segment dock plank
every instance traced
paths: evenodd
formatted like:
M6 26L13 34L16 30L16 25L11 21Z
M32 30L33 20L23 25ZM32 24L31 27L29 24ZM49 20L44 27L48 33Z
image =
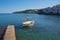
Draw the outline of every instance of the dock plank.
M8 25L7 29L4 36L4 40L16 40L15 31L14 25Z

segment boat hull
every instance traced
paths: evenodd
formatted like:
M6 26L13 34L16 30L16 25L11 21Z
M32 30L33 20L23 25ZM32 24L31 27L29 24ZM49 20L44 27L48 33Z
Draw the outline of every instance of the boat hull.
M28 22L23 22L23 27L33 27L34 25L34 21L26 21Z

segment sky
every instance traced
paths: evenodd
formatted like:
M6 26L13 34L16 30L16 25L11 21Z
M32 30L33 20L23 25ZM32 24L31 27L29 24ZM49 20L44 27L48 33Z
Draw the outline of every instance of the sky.
M10 13L16 11L20 11L28 9L40 9L48 7L51 7L55 5L60 4L60 0L0 0L0 13Z

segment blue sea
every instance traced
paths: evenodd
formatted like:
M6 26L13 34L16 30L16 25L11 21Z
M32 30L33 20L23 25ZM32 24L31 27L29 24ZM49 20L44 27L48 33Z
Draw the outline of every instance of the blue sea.
M7 13L2 13L4 14L0 13L0 28L6 28L8 24L9 25L14 25L15 27L16 36L17 40L60 40L60 16L54 15L47 15L33 14L17 14L9 13L11 14ZM25 19L23 18L25 17L33 17L33 18L35 22L34 27L32 28L23 28L22 25L22 21L23 23Z

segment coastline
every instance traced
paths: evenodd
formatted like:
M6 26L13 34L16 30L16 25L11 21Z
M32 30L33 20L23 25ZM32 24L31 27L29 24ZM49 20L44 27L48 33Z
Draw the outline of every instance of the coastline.
M12 13L15 14L33 14L44 15L60 15L60 14L54 13Z

